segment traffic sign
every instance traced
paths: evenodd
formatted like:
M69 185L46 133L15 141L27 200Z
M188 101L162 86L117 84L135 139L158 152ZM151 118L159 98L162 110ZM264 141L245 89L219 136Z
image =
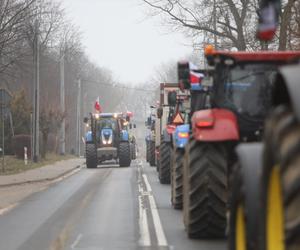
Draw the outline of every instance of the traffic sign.
M173 123L176 124L183 124L184 122L184 120L181 114L181 113L178 112L175 116L173 120Z

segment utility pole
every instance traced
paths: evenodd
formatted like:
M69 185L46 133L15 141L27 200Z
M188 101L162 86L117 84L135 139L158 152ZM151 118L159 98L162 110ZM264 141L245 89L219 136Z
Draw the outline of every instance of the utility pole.
M5 108L4 99L4 92L2 89L1 94L1 114L2 130L2 172L5 172L5 162L4 158L5 154L5 142L4 138L5 134L4 125L5 127L4 118L4 106Z
M64 115L65 111L65 72L64 67L65 55L64 51L61 50L60 55L60 99L61 111ZM64 116L62 121L61 128L61 138L60 153L61 155L65 155L65 120Z
M39 72L39 27L38 20L36 20L34 30L35 28L34 41L34 49L33 53L34 61L34 88L33 115L33 160L34 162L38 162L39 158L39 83L40 79Z
M81 106L80 104L81 102L81 80L82 79L78 78L78 84L77 101L77 114L76 118L77 130L76 136L77 152L78 156L80 156L80 150L81 140L80 136L81 132L81 128L80 124L81 124L80 118L81 114L80 110Z

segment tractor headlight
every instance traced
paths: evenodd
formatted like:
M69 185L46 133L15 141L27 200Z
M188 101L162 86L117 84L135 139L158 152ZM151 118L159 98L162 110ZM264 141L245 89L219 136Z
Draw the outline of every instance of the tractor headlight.
M109 139L107 139L103 138L102 141L103 145L108 145L112 144L112 137L111 135Z

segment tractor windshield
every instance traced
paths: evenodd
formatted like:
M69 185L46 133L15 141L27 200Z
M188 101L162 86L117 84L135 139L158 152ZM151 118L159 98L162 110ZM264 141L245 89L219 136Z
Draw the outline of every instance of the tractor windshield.
M105 119L100 119L99 123L98 124L100 130L105 128L109 128L113 130L116 130L117 126L117 122L116 119L110 118L103 118Z
M227 69L224 73L222 80L223 96L224 94L223 102L220 106L230 109L238 114L253 117L265 117L266 113L269 109L270 105L271 87L275 78L276 70L276 65L272 64L255 64L240 64Z

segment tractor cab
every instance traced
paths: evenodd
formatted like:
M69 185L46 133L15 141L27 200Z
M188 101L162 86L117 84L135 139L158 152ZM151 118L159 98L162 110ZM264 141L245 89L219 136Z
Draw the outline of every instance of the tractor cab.
M271 95L278 67L289 62L300 56L299 52L272 52L268 51L250 52L239 52L217 51L213 50L212 47L208 47L205 52L206 57L209 65L214 67L213 82L211 93L211 104L212 108L223 109L228 110L233 112L238 120L240 136L248 141L256 140L260 138L262 133L265 118L271 107Z
M111 146L116 146L118 140L120 128L119 129L119 124L117 118L112 115L104 114L100 115L100 119L96 122L96 130L98 134L100 135L96 137L99 138L99 145L104 147Z

